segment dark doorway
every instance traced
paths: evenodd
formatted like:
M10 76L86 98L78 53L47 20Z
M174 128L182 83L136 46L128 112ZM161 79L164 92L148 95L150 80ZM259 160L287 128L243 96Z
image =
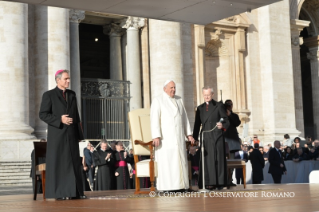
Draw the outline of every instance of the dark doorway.
M110 79L110 54L109 50L110 48L110 44L109 37L103 33L103 26L99 25L96 25L80 23L79 26L79 35L80 57L80 64L81 78L93 78Z

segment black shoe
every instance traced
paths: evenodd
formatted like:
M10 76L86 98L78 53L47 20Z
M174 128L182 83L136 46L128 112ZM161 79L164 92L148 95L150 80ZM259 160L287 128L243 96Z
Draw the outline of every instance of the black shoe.
M238 186L236 184L232 183L231 182L230 186Z
M87 196L83 195L83 196L69 197L70 201L72 199L87 199Z
M223 188L223 186L218 186L217 185L216 190L222 190Z
M61 197L63 198L56 198L56 200L66 200L66 197Z

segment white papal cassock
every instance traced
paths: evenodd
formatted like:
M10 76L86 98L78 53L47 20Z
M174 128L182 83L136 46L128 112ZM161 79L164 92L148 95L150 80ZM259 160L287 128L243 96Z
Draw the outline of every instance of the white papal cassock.
M186 111L181 98L182 97L176 96L172 98L164 92L163 94L153 99L151 107L151 125L152 139L160 137L161 145L155 149L155 160L157 163L157 167L158 175L156 181L156 186L158 190L172 190L185 189L189 188L188 173L188 166L186 150L186 136L192 135L192 133Z

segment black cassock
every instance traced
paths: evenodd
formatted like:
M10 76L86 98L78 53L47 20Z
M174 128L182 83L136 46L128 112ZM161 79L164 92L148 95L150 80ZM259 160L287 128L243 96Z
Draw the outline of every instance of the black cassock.
M216 128L214 131L202 134L202 131L210 130L213 129L222 117L224 119L223 126L226 130L229 126L229 121L227 117L226 111L223 104L214 100L210 100L208 107L206 102L198 106L196 113L193 134L194 139L198 141L199 134L200 134L204 142L204 149L205 185L208 186L227 186L227 168L225 150L225 142L223 134L223 129ZM201 160L200 162L199 177L198 182L199 188L202 188L202 173ZM202 127L201 132L199 132L201 125ZM200 153L201 155L201 149L199 149Z
M48 91L43 94L39 115L41 120L48 124L47 152L46 155L46 185L45 194L46 198L55 198L70 197L83 196L83 187L82 174L79 151L79 140L83 140L80 137L78 125L80 121L77 107L75 91L66 89L66 96L67 102L63 97L62 91L57 86L56 88ZM73 119L73 124L69 125L66 125L61 122L61 116L67 114Z
M111 190L114 183L112 179L114 179L112 176L114 173L113 169L114 163L113 155L111 150L102 151L104 150L98 150L93 153L94 162L96 166L98 166L97 176L96 179L95 185L96 190ZM111 159L105 160L105 158L106 158L108 153L112 154L110 158Z
M131 158L128 153L126 158L124 158L124 151L119 151L121 152L114 152L113 155L115 164L115 172L118 172L119 174L120 175L115 177L116 181L116 186L117 190L127 189L131 189L132 187L130 179L130 175L128 169L127 163L132 163L132 158Z
M192 175L192 185L196 185L197 187L198 183L198 174L195 174L195 172L199 170L200 153L200 150L197 150L194 155L190 154L189 155L191 163Z

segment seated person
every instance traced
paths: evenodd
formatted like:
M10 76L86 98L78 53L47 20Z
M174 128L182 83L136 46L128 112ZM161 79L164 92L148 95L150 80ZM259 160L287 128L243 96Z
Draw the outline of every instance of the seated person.
M291 147L288 146L285 150L283 157L284 155L284 160L292 160L293 159L293 155Z
M304 153L302 148L298 148L297 150L297 154L295 156L294 154L293 161L295 162L299 162L304 160L308 160L308 157L306 153Z

